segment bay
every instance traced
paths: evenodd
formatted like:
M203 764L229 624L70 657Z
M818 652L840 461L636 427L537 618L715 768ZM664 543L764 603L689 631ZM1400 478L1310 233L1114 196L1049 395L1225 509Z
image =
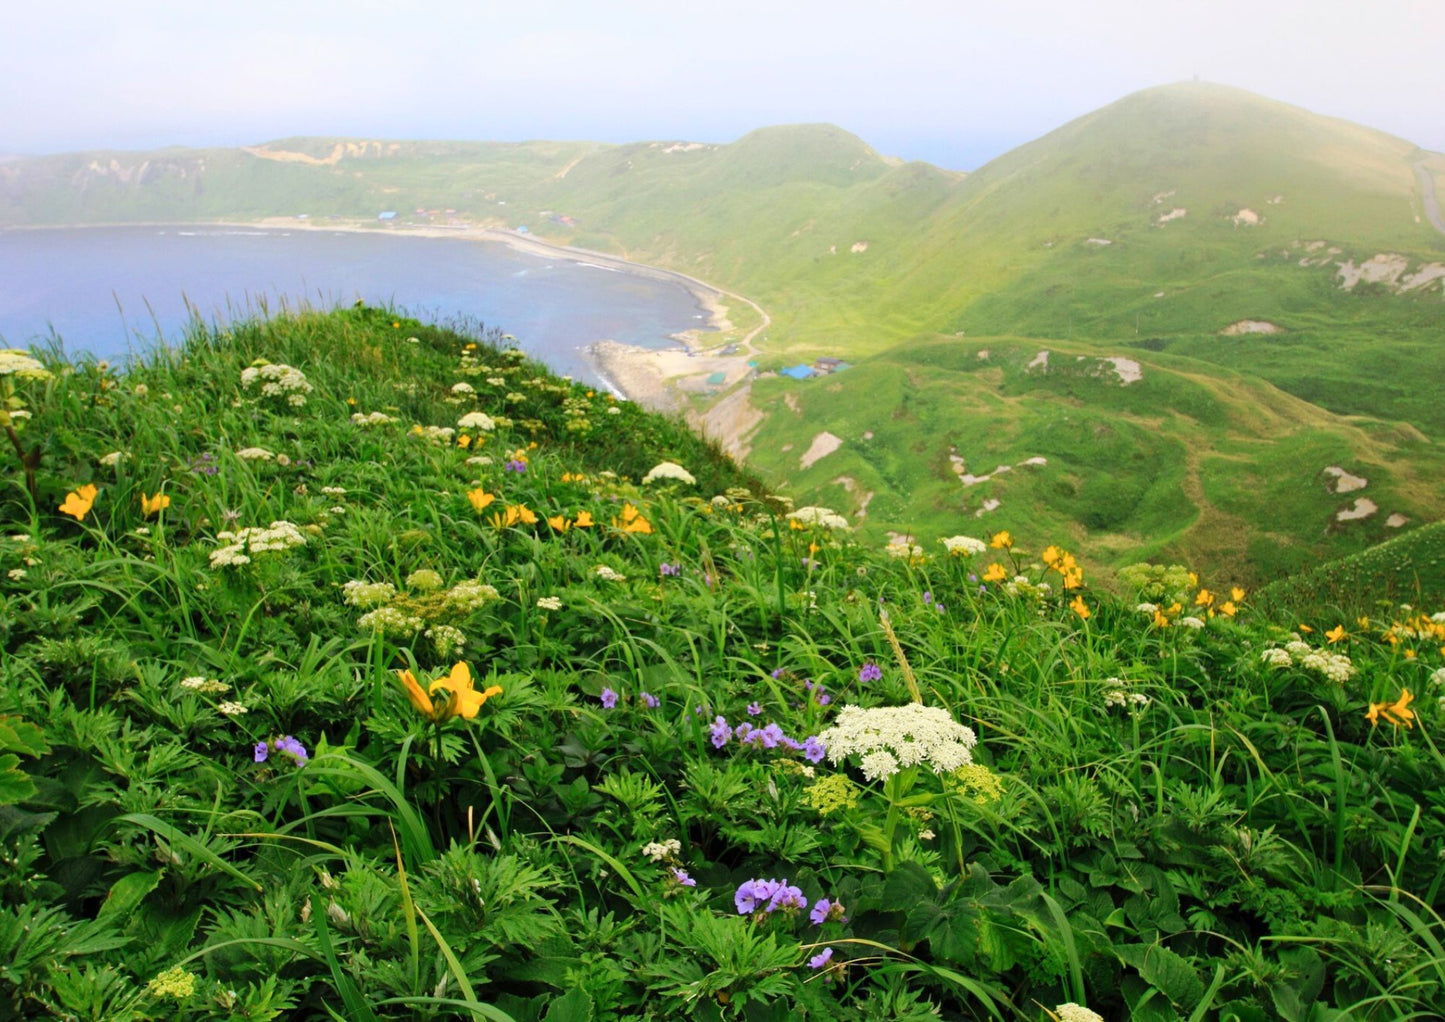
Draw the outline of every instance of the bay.
M187 225L6 230L0 233L0 346L22 348L58 337L68 355L83 352L116 361L164 342L178 344L194 312L208 323L222 323L287 307L329 308L361 300L434 321L480 323L514 335L521 347L557 372L596 384L603 383L584 348L603 338L648 348L676 347L670 335L707 326L707 316L694 295L681 284L582 263L560 254L553 257L518 251L498 242L317 229L283 230Z

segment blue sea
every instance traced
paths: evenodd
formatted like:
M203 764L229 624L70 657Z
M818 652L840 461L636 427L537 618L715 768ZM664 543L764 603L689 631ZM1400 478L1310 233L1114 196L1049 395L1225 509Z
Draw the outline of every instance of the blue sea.
M114 361L164 342L178 343L194 313L209 323L229 321L283 307L329 308L358 301L393 307L426 320L480 323L514 335L522 348L558 372L602 383L582 348L602 338L652 348L676 346L669 335L706 326L706 315L692 294L679 284L517 251L497 242L304 229L284 230L189 225L0 231L0 346L23 348L58 335L67 353L88 352Z

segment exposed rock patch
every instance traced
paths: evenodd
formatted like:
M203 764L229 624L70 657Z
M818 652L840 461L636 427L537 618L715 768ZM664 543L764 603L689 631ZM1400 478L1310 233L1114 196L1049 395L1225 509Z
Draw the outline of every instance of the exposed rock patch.
M1104 362L1111 363L1120 380L1121 386L1126 386L1141 379L1143 375L1140 363L1132 359L1121 357L1109 357L1101 360Z
M1167 223L1174 220L1184 218L1187 214L1187 209L1180 207L1176 207L1165 213L1160 214L1155 221L1156 226L1162 226Z
M867 241L857 241L851 245L850 252L855 254L867 251L869 244Z
M1365 488L1369 481L1364 477L1351 474L1341 467L1337 466L1328 466L1322 471L1335 478L1334 493L1346 493Z
M1404 515L1399 513L1392 513L1385 521L1386 526L1392 528L1399 528L1404 526L1408 522L1408 518Z
M1241 208L1232 218L1233 222L1236 227L1241 226L1255 226L1259 224L1262 219L1258 213L1248 208Z
M1281 327L1268 321L1252 320L1241 320L1231 324L1219 332L1222 336L1235 336L1253 334L1276 334L1284 332Z
M975 517L981 518L985 514L993 511L1001 506L1001 501L995 498L989 498L984 500L979 510L975 512Z
M1337 521L1347 521L1364 519L1376 513L1378 509L1377 505L1368 498L1361 497L1356 499L1350 507L1337 512L1336 517Z
M807 451L800 457L800 468L807 469L818 461L837 450L844 443L841 438L829 432L825 431L816 435Z

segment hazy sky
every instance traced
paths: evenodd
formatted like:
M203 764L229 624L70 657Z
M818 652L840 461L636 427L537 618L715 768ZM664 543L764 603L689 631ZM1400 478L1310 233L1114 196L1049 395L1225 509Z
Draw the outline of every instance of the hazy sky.
M1199 76L1384 129L1433 149L1445 151L1445 0L992 0L892 1L530 0L408 3L404 0L139 0L42 3L10 4L0 42L0 153L37 153L89 148L246 144L298 134L417 138L729 141L760 125L819 121L836 122L884 152L964 170L1140 88Z

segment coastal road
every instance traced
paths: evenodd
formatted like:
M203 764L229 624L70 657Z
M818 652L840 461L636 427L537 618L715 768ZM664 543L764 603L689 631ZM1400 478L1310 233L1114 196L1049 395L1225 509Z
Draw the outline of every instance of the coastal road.
M1445 235L1445 221L1442 216L1435 189L1434 175L1427 166L1426 161L1422 160L1414 163L1414 169L1420 183L1426 217L1437 230Z

